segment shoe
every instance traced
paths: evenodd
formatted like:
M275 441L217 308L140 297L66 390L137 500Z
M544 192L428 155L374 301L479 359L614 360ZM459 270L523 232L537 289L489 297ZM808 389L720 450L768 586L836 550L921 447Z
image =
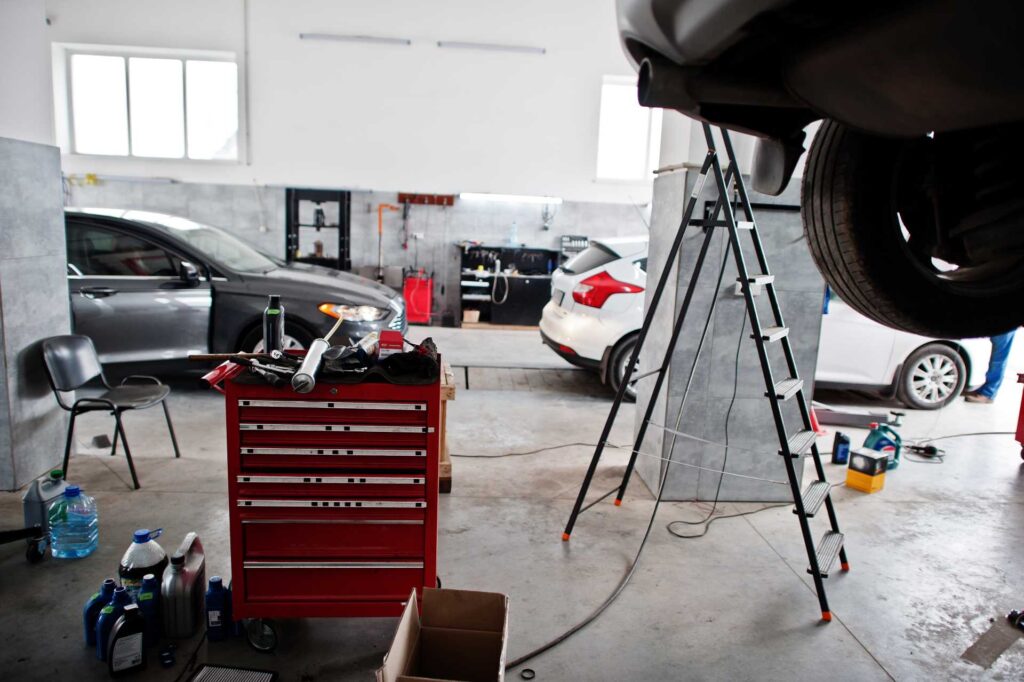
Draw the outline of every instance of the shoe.
M976 392L969 392L964 395L965 401L970 403L987 404L993 403L993 399Z

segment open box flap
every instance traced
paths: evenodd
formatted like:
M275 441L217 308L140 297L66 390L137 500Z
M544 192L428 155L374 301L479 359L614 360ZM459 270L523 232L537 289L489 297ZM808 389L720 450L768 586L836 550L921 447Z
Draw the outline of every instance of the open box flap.
M503 632L506 624L508 597L502 594L461 590L424 588L423 593L423 626L435 628L452 628L460 630L478 630L490 632Z
M414 654L420 638L420 619L415 587L411 592L407 605L403 612L390 648L384 659L383 664L376 672L377 682L397 682L409 668L410 659Z

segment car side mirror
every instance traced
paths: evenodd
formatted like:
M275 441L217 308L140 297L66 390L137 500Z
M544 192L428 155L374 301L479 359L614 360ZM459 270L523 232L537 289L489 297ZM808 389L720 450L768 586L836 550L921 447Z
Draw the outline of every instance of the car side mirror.
M182 261L180 266L179 275L181 280L189 287L196 287L200 285L200 275L198 269L191 263L187 261Z

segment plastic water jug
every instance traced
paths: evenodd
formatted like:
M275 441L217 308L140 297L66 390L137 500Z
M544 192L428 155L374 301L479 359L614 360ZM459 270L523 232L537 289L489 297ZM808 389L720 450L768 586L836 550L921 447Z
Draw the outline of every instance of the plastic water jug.
M137 602L145 623L144 634L146 647L158 644L162 625L161 614L161 589L160 584L154 574L146 574L143 579L143 583L137 598Z
M161 588L161 606L163 618L163 633L166 637L177 638L189 637L193 635L203 614L204 588L206 584L205 571L205 557L201 541L196 533L190 531L170 560L170 565L164 570Z
M61 559L86 557L95 551L98 544L99 527L97 510L94 499L81 493L79 486L69 485L64 490L63 496L51 503L48 512L48 521L50 529L50 539L52 556Z
M40 525L45 536L49 528L48 519L48 510L53 501L62 496L68 484L63 480L63 471L59 469L54 469L44 476L36 479L31 482L22 498L25 527Z
M901 451L901 439L897 432L886 424L870 423L871 430L864 442L864 447L886 453L888 457L887 469L891 470L897 468L899 464Z
M166 552L154 539L162 534L162 529L151 530L147 529L139 529L134 532L132 543L121 559L119 570L120 582L129 592L136 601L145 574L162 575L168 563Z
M207 627L207 637L209 641L221 641L227 639L233 631L233 620L231 614L231 594L230 589L224 587L221 576L211 576L205 600Z
M102 584L99 592L93 594L86 603L83 610L83 616L85 635L85 644L90 647L95 647L96 643L96 623L99 617L101 609L111 601L116 584L114 580L108 578Z
M101 661L106 661L108 645L111 632L118 619L122 616L126 606L132 603L132 599L124 587L119 586L115 588L110 602L102 608L96 626L96 658Z

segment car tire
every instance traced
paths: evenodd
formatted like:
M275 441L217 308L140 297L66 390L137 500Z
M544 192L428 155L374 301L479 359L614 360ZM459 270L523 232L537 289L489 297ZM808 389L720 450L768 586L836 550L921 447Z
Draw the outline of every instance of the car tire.
M914 351L903 364L897 388L897 396L901 402L914 409L930 410L939 409L947 405L961 394L967 381L967 371L965 362L956 350L946 345L938 343L929 343Z
M617 392L624 376L626 367L637 342L637 335L632 335L619 342L610 354L607 375L608 382L612 389ZM628 386L624 394L624 401L631 402L636 402L636 390L634 386Z
M950 277L939 270L932 260L914 254L902 229L897 204L898 186L905 187L900 201L919 201L925 192L911 181L900 183L903 176L910 177L911 160L922 140L890 139L865 134L832 121L824 121L811 144L803 180L801 210L805 233L813 259L826 281L843 300L865 316L887 326L930 337L959 338L996 335L1024 323L1024 309L1019 304L1024 294L1024 277L975 275L974 279ZM918 222L925 213L912 214Z
M286 322L285 329L284 350L306 350L313 341L314 336L300 326ZM254 326L244 336L240 346L242 352L255 352L262 349L263 334L261 326Z

